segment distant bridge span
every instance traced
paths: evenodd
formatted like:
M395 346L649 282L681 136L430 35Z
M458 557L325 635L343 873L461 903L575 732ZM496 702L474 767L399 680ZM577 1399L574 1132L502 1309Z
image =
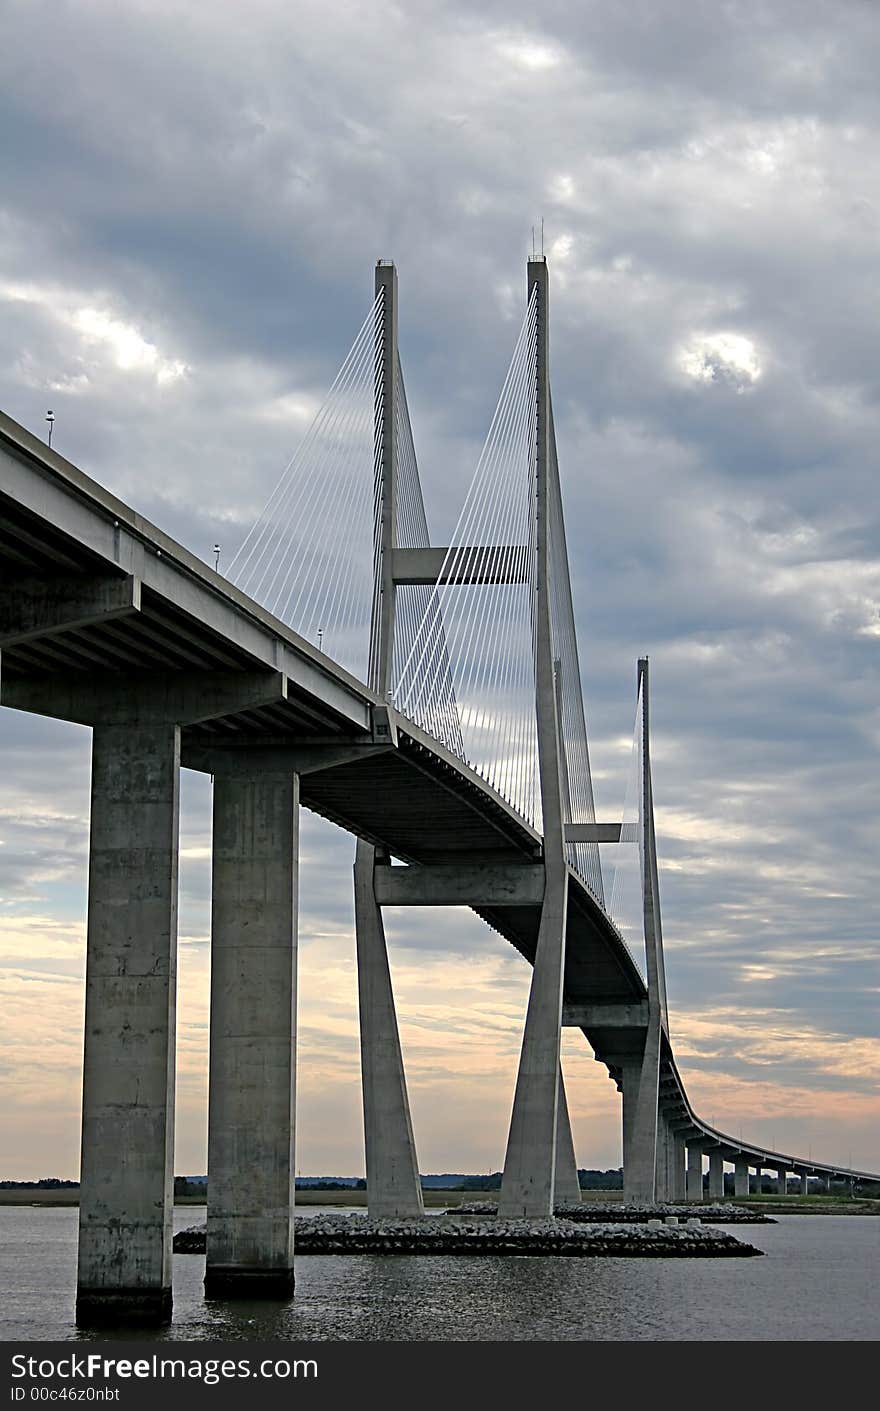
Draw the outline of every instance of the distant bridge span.
M178 766L214 775L214 819L208 1285L215 1293L282 1293L292 1288L293 1077L298 803L324 816L359 838L355 880L368 1191L377 1213L418 1214L421 1196L381 915L384 905L468 905L535 967L500 1203L503 1214L547 1215L556 1199L577 1198L577 1176L559 1060L560 1026L579 1027L623 1093L625 1193L638 1200L702 1198L704 1156L708 1155L710 1195L723 1195L723 1162L734 1163L736 1194L748 1194L750 1168L807 1177L878 1181L877 1175L748 1143L716 1130L693 1113L676 1066L666 1017L649 750L647 663L640 663L641 740L639 833L648 983L603 902L596 842L622 832L594 822L591 789L576 779L584 720L565 697L565 615L540 625L553 517L555 450L546 366L546 266L530 263L530 342L522 361L536 388L529 455L538 529L517 561L506 548L446 551L410 547L405 562L391 528L377 530L376 583L396 551L398 569L374 601L370 686L0 413L0 703L94 727L78 1317L165 1318L170 1309ZM450 619L431 606L443 584L529 584L533 632L540 810L533 822L505 773L471 766L457 732L462 706ZM390 702L396 622L381 616L400 585L423 583L427 612L407 643L412 661L423 639L442 666L448 741ZM379 381L396 360L396 275L380 265L371 349ZM376 415L377 524L401 470L388 450L398 391L391 377Z

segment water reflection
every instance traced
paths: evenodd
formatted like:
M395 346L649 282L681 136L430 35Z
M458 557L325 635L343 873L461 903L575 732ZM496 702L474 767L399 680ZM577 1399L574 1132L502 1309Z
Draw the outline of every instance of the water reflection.
M204 1256L174 1255L174 1321L168 1329L141 1332L138 1340L451 1341L687 1340L774 1341L876 1340L880 1334L875 1278L880 1248L880 1219L863 1216L792 1216L773 1226L748 1228L747 1238L767 1252L765 1260L661 1259L302 1256L297 1261L297 1297L285 1302L206 1302L203 1290ZM114 1334L89 1335L75 1330L76 1210L0 1207L0 1287L4 1291L4 1339L105 1341ZM177 1230L204 1219L201 1210L175 1210ZM132 1338L130 1328L116 1335Z

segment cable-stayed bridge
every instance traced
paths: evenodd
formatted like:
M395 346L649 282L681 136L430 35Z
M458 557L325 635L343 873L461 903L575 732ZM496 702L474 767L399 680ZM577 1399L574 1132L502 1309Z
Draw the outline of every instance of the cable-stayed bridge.
M382 918L385 905L467 905L512 943L533 967L499 1206L502 1216L548 1217L556 1203L580 1197L559 1053L562 1026L579 1027L622 1093L625 1195L634 1200L701 1198L707 1157L710 1195L722 1195L725 1162L733 1164L736 1194L748 1193L750 1168L801 1178L879 1179L871 1174L768 1149L713 1129L692 1110L674 1059L667 1010L651 769L648 660L639 661L630 781L619 818L596 821L550 392L547 265L529 262L524 317L476 471L449 545L431 546L398 347L398 289L394 265L377 265L374 300L318 416L223 578L6 417L0 417L0 703L93 727L78 1318L169 1316L173 1145L178 796L180 765L214 776L207 1290L214 1294L282 1294L292 1289L298 808L305 805L357 836L354 877L367 1179L374 1214L419 1215L423 1206Z

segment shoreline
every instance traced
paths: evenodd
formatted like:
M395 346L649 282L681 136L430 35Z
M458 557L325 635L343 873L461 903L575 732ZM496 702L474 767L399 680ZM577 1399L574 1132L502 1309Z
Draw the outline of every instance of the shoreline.
M729 1203L754 1212L772 1216L791 1214L818 1215L880 1215L880 1199L803 1196L793 1195L783 1197L765 1195L730 1199ZM42 1208L79 1206L79 1189L0 1189L0 1206ZM364 1190L322 1190L307 1189L296 1191L295 1207L324 1206L343 1206L366 1209L367 1197ZM480 1201L482 1195L487 1204L494 1194L432 1188L422 1191L426 1209L455 1208L462 1204ZM622 1204L622 1191L584 1191L582 1197L583 1206ZM205 1207L205 1198L185 1196L174 1198L175 1207ZM703 1208L719 1204L708 1200L690 1203L684 1208L698 1216Z

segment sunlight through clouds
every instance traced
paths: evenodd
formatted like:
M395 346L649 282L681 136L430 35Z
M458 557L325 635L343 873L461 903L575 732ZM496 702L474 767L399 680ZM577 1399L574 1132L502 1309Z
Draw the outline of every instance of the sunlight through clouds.
M754 343L744 335L730 333L697 336L679 355L680 366L688 377L699 383L727 383L739 394L756 383L762 372Z

